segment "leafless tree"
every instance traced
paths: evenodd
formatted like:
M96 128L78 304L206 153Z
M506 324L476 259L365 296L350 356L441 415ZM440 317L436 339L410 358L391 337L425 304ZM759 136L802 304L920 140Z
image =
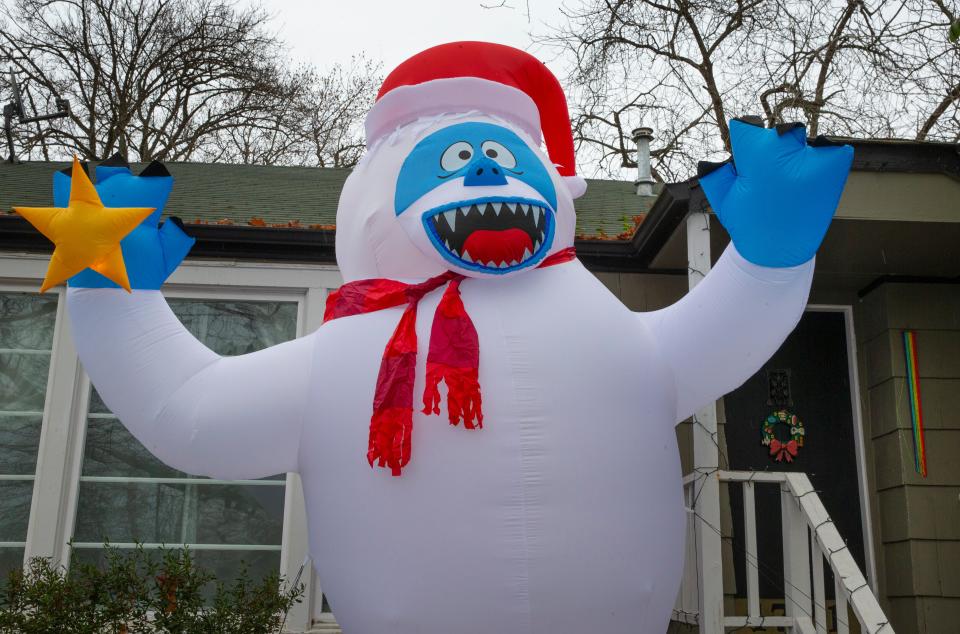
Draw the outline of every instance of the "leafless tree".
M0 19L0 56L9 59L25 89L28 107L50 110L56 97L71 101L71 117L22 130L18 140L28 157L58 158L75 153L85 159L102 159L118 151L135 160L216 160L253 163L312 164L350 163L359 136L354 120L367 104L368 95L346 97L358 84L367 90L373 84L376 68L362 61L356 69L335 69L324 76L311 67L290 65L282 41L268 29L268 16L261 8L226 0L10 0ZM327 127L340 126L341 133L316 149L309 139L311 118L334 117L334 111L352 118Z
M292 165L323 167L349 167L355 165L362 153L364 146L362 123L380 83L379 66L362 57L355 57L349 67L335 66L324 75L312 71L302 74L301 91L282 108L276 108L260 120L244 126L226 128L218 136L218 142L210 146L201 156L202 160L251 164Z
M951 43L944 35L960 18L960 6L951 7L945 0L914 0L909 4L917 20L913 28L905 28L903 38L911 64L907 66L907 71L899 77L904 87L904 95L909 102L909 112L915 113L913 124L917 126L916 139L945 139L960 142L960 60L960 47ZM930 36L934 34L940 34L940 38Z
M665 180L689 177L697 160L717 158L729 151L728 119L747 114L760 115L768 125L791 121L804 121L812 135L871 136L958 140L960 136L960 48L948 42L946 34L954 17L947 0L670 0L588 0L578 8L565 10L566 23L542 39L576 61L567 82L572 98L575 134L588 173L614 174L622 167L636 167L629 131L641 125L653 127L658 134L652 152L656 176Z

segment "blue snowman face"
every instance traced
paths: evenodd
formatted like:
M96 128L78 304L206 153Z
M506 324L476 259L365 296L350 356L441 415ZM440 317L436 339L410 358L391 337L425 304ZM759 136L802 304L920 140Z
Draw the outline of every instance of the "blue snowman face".
M491 123L469 122L452 125L434 132L419 142L405 159L398 176L394 204L396 214L404 221L406 213L419 215L417 230L423 230L435 250L449 263L460 269L490 274L502 274L533 266L545 256L553 241L557 196L553 182L540 157L513 131Z

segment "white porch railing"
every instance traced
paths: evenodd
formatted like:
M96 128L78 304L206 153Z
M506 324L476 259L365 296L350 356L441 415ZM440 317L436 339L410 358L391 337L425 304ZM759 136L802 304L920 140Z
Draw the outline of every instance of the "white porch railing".
M864 634L893 634L893 630L865 579L806 475L802 473L721 471L706 475L691 474L684 481L686 503L690 511L687 532L686 560L682 586L674 611L674 621L700 625L701 634L714 634L728 628L757 627L781 627L792 633L806 634L849 633L851 612ZM697 530L697 523L703 523L701 516L695 512L698 488L703 485L702 478L716 478L733 486L741 485L743 494L745 552L733 555L745 558L747 606L747 616L726 615L722 603L722 591L703 593L703 587L722 588L723 579L722 569L698 565L697 552L712 551L718 556L722 547L719 526L709 526L709 530ZM780 491L783 544L785 616L762 616L760 608L755 496L756 486L778 486ZM828 631L825 591L824 560L833 572L835 591L835 626ZM701 622L700 613L721 615L721 626ZM721 605L702 605L704 596L721 597ZM696 544L697 537L711 540L710 544Z

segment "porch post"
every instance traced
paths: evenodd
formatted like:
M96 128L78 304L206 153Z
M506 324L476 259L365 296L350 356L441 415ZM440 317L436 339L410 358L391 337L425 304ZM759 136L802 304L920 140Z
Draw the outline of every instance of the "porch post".
M699 410L694 416L692 428L693 454L693 470L697 475L694 492L695 530L699 577L697 581L699 592L699 629L701 634L723 634L723 588L722 547L720 529L719 479L716 473L719 467L719 452L717 430L717 408L714 402ZM689 288L693 289L711 269L710 239L710 217L706 211L692 211L686 220Z

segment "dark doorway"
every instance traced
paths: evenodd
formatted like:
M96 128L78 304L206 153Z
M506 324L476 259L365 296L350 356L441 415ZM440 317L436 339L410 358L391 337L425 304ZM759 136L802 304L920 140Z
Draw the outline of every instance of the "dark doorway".
M862 571L866 574L859 480L854 436L856 432L851 403L851 391L844 312L807 311L797 327L767 364L741 387L725 397L727 453L731 470L801 471L807 474ZM764 486L756 490L760 597L772 599L783 597L783 582L779 490ZM785 408L800 419L804 427L803 443L788 463L785 453L779 463L764 443L763 422L774 410ZM745 596L746 588L744 564L743 508L740 487L730 486L730 495L734 530L733 541L737 595ZM791 439L790 426L778 424L774 428L778 442L785 443ZM827 585L832 598L832 584Z

